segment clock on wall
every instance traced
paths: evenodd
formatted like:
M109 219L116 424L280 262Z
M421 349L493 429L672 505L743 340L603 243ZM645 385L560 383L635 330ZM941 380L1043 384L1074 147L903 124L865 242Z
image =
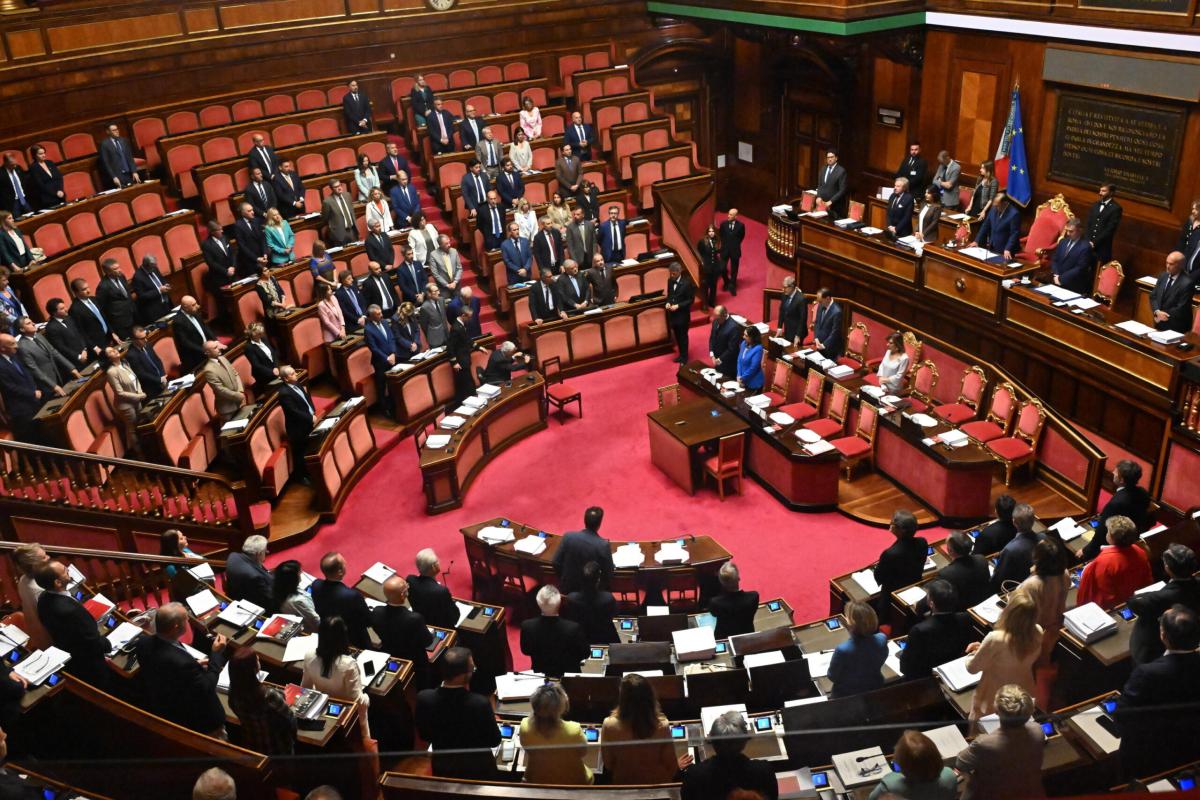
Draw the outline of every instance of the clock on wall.
M424 0L430 9L437 11L447 11L452 9L456 4L458 0Z

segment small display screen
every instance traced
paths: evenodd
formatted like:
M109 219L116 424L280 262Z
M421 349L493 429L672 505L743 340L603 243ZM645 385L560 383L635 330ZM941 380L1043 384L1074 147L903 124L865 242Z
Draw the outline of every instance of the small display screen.
M602 648L591 648L590 657L594 659L598 659L603 658L604 654Z
M14 664L19 662L21 658L21 654L15 649L8 654L8 660Z
M495 615L495 608L489 606L483 608L483 612L484 616L491 617Z
M1098 528L1100 523L1098 519L1093 519L1089 521L1089 525L1093 528Z
M1191 790L1196 788L1196 779L1192 777L1183 777L1178 780L1178 785L1180 790Z
M543 531L539 531L538 533L538 537L542 539L546 539L548 536L547 532Z
M759 731L764 731L771 730L773 726L772 721L770 717L760 717L755 719L755 729Z
M77 590L74 595L76 600L82 602L85 596L84 592L81 590Z
M1114 700L1105 700L1101 704L1105 712L1110 714L1115 712L1117 708L1117 702Z
M110 615L105 618L104 624L110 630L115 628L118 623L117 619L114 616Z
M393 673L397 673L400 669L400 665L398 661L393 660L389 660L386 665L385 669L389 672Z
M447 635L447 631L439 629L435 631L435 635L438 640L444 640Z
M931 545L927 547L927 556L931 556L934 555L935 551L934 547Z
M892 771L897 773L901 772L901 768L897 762L893 761L889 763Z
M1134 612L1129 608L1127 607L1120 610L1120 615L1124 620L1129 621L1135 617Z
M677 545L682 547L685 543L685 539L681 538L680 538L675 541Z
M1055 730L1053 722L1042 722L1042 729L1045 736L1049 737L1055 735Z
M686 739L686 728L682 725L674 725L671 729L671 733L672 739Z
M907 640L902 640L898 642L898 646L900 650L904 650L907 646Z
M514 732L514 728L512 725L504 724L500 726L500 731L503 738L511 738Z
M828 775L824 772L812 773L812 783L814 788L825 788L829 786Z
M266 621L260 618L253 621L253 626L257 629L261 630L265 622Z
M728 651L728 647L727 642L717 642L715 648L715 654L723 654Z
M587 728L584 732L586 741L593 743L598 742L600 737L600 730L593 728Z
M336 718L342 713L344 706L339 703L330 702L327 706L324 712L326 716Z
M768 609L773 612L781 611L781 601L770 601L767 605Z
M836 630L841 628L841 624L839 620L835 618L832 618L825 621L826 627L830 630Z
M501 527L508 527L510 524L509 520L505 519L502 519L500 523Z
M47 685L52 687L57 685L62 679L60 674L55 673L55 674L50 675L47 681Z
M624 619L620 621L620 626L621 630L632 630L633 626L633 621L628 619Z

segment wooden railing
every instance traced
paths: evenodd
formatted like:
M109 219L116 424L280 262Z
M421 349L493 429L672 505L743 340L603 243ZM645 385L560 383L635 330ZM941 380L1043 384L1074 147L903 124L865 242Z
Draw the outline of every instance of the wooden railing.
M659 181L654 183L652 188L660 214L660 231L663 245L674 249L679 257L679 261L688 272L695 286L700 286L700 257L696 247L706 227L713 222L715 207L715 182L713 173L706 170L690 176Z
M255 507L251 493L243 481L233 482L214 474L9 441L0 442L0 519L0 533L11 542L30 539L21 533L24 525L80 526L114 532L121 549L133 552L147 548L137 546L135 534L156 536L167 528L178 528L205 549L237 549L246 536L269 525L269 508Z

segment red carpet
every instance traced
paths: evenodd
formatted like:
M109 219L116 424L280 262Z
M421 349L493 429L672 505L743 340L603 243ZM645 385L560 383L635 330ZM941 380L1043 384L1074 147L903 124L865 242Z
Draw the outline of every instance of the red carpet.
M656 387L674 382L675 366L667 355L571 379L583 393L585 416L551 418L549 429L530 437L501 455L476 478L461 509L432 517L426 515L414 448L407 440L389 452L355 489L336 524L325 526L310 542L270 556L271 565L285 558L297 558L314 574L322 553L334 548L344 553L354 576L379 559L404 572L412 571L413 555L424 546L437 549L444 569L454 562L448 582L455 595L470 597L469 577L459 527L496 516L505 516L558 533L581 528L584 508L594 504L606 508L602 534L613 540L640 540L670 537L687 533L712 535L732 552L742 572L744 588L757 590L765 597L782 596L795 608L797 621L818 617L828 610L828 578L871 561L891 540L886 531L859 524L837 513L805 514L790 512L750 478L743 482L743 496L730 496L723 504L712 487L689 497L650 463L645 414L656 407ZM763 225L749 221L738 298L727 298L733 311L758 319L764 274ZM692 328L692 356L707 355L707 328ZM526 663L514 641L514 654L521 665Z

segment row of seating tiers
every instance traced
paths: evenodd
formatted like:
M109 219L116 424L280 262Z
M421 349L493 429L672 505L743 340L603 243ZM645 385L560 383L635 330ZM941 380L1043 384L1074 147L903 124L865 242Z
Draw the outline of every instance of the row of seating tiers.
M513 61L502 64L487 64L474 67L459 67L446 70L432 69L421 72L427 85L436 93L488 84L522 80L531 77L530 65L524 61ZM391 80L392 98L399 112L401 98L409 97L415 82L415 75L404 75Z
M523 80L500 83L447 91L437 96L444 108L457 118L463 118L466 106L472 106L483 121L488 122L487 117L493 115L518 114L525 98L530 98L539 109L547 106L549 98L549 81L545 78L528 78ZM417 125L410 98L406 96L400 99L402 114L409 136L408 143L415 151L422 152L419 135L426 128Z
M329 183L334 177L348 185L353 182L354 169L343 169L300 177L300 182L304 189L305 207L309 213L319 211L323 200L331 194ZM244 189L238 189L227 198L223 207L219 202L215 207L216 219L224 225L228 223L223 220L236 220L237 210L244 197ZM291 224L295 225L296 221L294 217Z
M33 244L43 249L47 257L51 258L70 249L163 217L166 213L165 200L161 184L154 182L143 190L126 195L123 191L110 199L104 197L102 202L81 204L77 210L65 205L61 211L53 211L30 220L34 225L20 225L22 232L28 239L32 235Z
M592 123L596 121L593 114L592 103L596 98L629 93L636 86L629 65L622 65L582 71L573 76L575 106L582 114L585 122Z
M632 153L628 156L632 174L636 200L643 211L652 209L655 203L652 189L654 182L693 175L697 168L695 161L695 143L690 143Z
M614 125L606 130L612 141L611 149L618 177L623 180L630 180L634 177L630 163L630 158L633 154L645 151L666 148L675 141L673 118L664 117Z
M246 155L253 146L253 136L262 135L268 144L277 150L306 143L330 139L344 135L340 108L324 108L314 111L205 129L177 137L168 137L158 140L156 147L167 167L167 173L174 187L185 197L194 196L196 189L191 177L191 169L199 165L214 163Z
M436 183L441 189L443 205L448 207L451 203L450 192L452 188L459 187L467 171L469 163L476 158L474 150L432 156L432 170ZM553 170L563 145L563 138L560 131L557 135L547 135L531 144L532 168L540 171ZM526 175L522 177L526 185L526 196L528 197L532 182L536 182L533 176ZM531 198L531 202L544 202L548 197L536 200ZM562 116L556 116L551 119L562 120Z
M542 137L530 143L533 150L533 169L552 168L561 148L561 139L567 123L566 113L554 107L542 110ZM476 157L474 149L462 148L460 137L454 137L455 152L434 155L431 139L426 128L416 131L423 164L433 164L433 178L438 185L445 185L438 178L440 164L457 163L461 165L458 174L459 178L470 160ZM509 113L482 120L492 132L497 142L504 144L512 142L519 124L519 114ZM558 142L557 149L551 154L539 153L547 144ZM458 131L461 126L456 124L453 131ZM455 180L452 173L448 180Z

